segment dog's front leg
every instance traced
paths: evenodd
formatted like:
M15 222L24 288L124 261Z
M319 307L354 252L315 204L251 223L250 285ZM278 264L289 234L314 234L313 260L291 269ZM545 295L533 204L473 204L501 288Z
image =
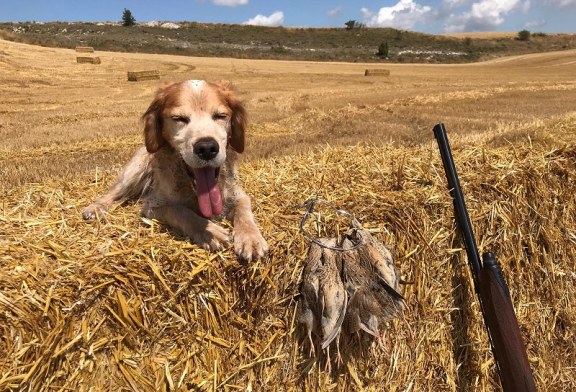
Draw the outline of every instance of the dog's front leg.
M192 242L206 249L213 250L220 250L227 247L230 242L230 235L228 230L213 222L200 216L190 209L179 205L164 205L164 206L144 208L141 214L149 218L156 219L174 228L190 238Z
M151 176L150 157L145 148L140 148L134 155L128 164L122 170L113 186L103 195L97 199L83 210L82 214L84 219L94 219L99 215L104 215L114 203L118 203L130 198L136 198L142 194L150 180Z
M250 199L243 191L239 191L236 196L235 204L231 216L234 226L233 231L234 245L234 249L237 256L245 260L250 261L261 258L267 253L269 248L267 243L261 234L257 226L252 212Z

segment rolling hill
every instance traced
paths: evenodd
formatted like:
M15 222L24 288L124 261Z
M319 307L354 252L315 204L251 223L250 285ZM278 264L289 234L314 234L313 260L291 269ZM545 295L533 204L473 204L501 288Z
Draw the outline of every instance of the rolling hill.
M454 37L447 35L430 35L387 28L289 28L183 22L179 23L161 23L145 24L127 27L112 23L0 23L0 37L21 42L53 47L73 48L77 46L91 46L102 51L136 52L195 56L295 60L366 62L423 63L464 63L510 55L570 49L576 48L576 37L572 34L532 34L528 41L519 41L516 34L464 34ZM377 54L382 43L387 46L387 56Z

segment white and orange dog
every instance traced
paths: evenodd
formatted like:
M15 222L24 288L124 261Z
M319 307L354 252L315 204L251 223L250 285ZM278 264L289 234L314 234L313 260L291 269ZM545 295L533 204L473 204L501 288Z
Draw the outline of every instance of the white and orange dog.
M163 222L187 236L195 243L207 249L217 250L228 246L231 240L229 231L209 219L213 217L227 217L233 224L233 240L235 253L242 259L253 260L264 256L269 248L254 220L250 200L239 184L238 173L238 154L243 153L245 141L246 110L228 84L191 80L167 85L158 90L154 99L143 116L145 146L138 150L122 171L114 185L102 196L89 205L83 212L84 219L93 219L98 214L103 214L114 204L133 198L141 198L143 202L142 215Z

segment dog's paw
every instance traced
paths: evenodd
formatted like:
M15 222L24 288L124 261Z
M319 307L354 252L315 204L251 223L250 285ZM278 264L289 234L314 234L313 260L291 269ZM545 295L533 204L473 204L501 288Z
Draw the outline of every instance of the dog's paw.
M198 232L190 236L191 240L196 244L202 247L207 250L218 251L226 248L230 245L231 239L229 231L225 228L213 222L209 222L205 230L200 233Z
M82 216L84 220L92 220L98 218L96 217L101 217L105 216L106 212L106 209L101 205L97 203L93 203L88 206L82 211Z
M262 236L260 232L257 228L249 230L234 230L234 249L237 256L242 259L248 261L252 261L264 257L268 251L269 247L266 241Z

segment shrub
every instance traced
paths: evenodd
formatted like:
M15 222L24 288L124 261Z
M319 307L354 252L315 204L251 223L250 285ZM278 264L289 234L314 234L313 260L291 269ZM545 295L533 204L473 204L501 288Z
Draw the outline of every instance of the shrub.
M521 41L529 41L530 39L531 34L530 31L526 30L519 31L517 39Z
M355 20L349 20L349 21L345 23L347 31L348 30L364 28L365 26L365 24L358 22Z
M384 42L380 44L378 48L377 56L384 58L387 58L389 53L389 51L388 42Z

